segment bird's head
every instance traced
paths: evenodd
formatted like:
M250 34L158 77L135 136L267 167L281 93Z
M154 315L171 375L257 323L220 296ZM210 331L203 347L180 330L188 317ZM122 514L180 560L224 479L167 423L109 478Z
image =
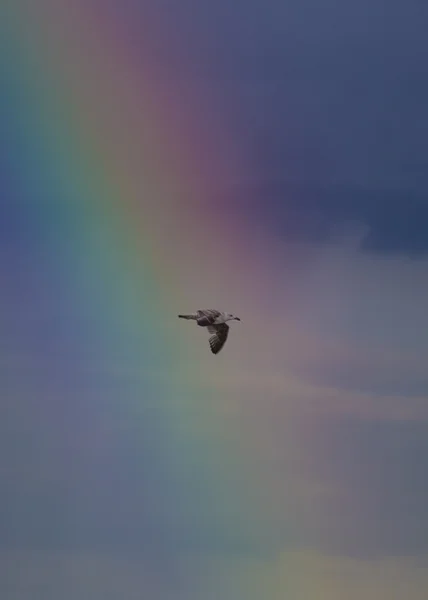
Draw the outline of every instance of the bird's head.
M229 313L227 316L227 320L235 320L240 321L242 320L238 317L234 315Z

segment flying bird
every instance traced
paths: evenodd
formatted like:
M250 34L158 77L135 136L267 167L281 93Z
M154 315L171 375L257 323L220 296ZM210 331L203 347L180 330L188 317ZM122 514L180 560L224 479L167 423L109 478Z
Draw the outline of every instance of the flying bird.
M218 354L223 347L228 337L229 331L229 326L226 321L236 320L240 321L241 319L229 313L222 312L212 309L203 309L191 314L182 314L178 315L179 318L191 320L195 320L199 326L206 327L211 336L209 339L210 348L213 354Z

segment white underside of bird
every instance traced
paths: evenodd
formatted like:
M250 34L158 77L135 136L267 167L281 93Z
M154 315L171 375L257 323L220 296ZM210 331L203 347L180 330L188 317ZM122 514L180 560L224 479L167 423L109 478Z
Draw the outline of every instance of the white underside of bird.
M211 334L209 341L210 348L213 354L218 354L226 342L230 328L226 321L236 320L240 321L239 318L231 314L212 309L201 309L195 313L178 315L181 319L195 320L199 326L206 327L207 331Z

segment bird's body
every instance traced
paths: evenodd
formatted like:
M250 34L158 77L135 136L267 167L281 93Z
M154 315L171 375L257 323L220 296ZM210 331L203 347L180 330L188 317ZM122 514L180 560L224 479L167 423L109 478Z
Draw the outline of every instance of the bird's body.
M223 347L227 339L229 332L229 325L227 325L227 321L234 320L240 321L240 319L231 314L211 309L203 309L191 314L178 315L181 319L195 320L199 326L206 327L211 336L209 339L210 348L213 354L217 354Z

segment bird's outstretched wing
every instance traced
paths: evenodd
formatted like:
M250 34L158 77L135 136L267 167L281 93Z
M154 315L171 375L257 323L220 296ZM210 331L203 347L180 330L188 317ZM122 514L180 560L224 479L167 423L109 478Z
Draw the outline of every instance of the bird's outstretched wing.
M218 354L223 347L227 339L229 331L229 326L225 323L209 327L208 330L210 333L214 332L212 336L209 339L210 348L213 354Z

